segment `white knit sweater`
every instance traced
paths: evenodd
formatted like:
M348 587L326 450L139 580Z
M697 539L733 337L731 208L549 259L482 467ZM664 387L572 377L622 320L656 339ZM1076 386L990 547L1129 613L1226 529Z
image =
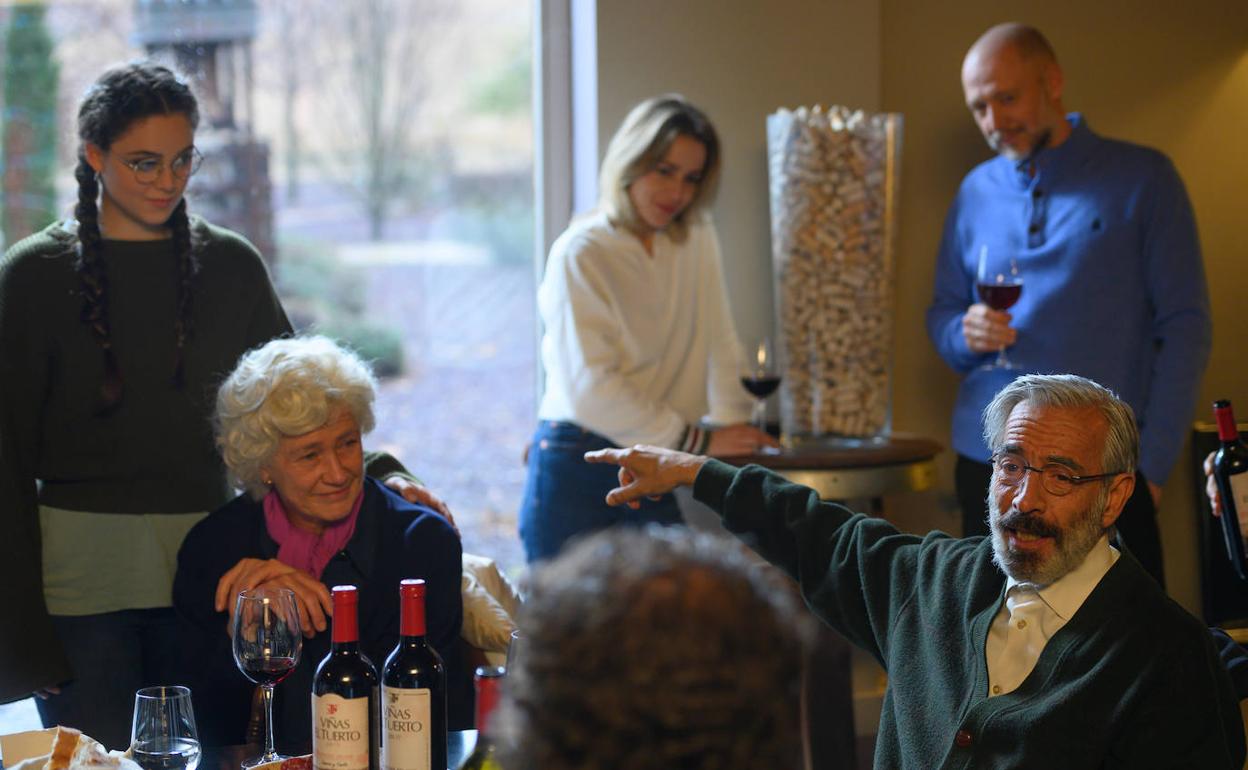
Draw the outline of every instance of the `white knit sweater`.
M600 212L575 220L553 245L537 300L545 331L541 349L547 384L539 410L539 419L574 422L623 446L639 443L676 447L687 427L703 419L718 426L747 420L752 401L739 382L740 346L727 301L718 240L711 222L691 224L686 242L677 245L663 232L655 234L652 256L633 233L612 227Z

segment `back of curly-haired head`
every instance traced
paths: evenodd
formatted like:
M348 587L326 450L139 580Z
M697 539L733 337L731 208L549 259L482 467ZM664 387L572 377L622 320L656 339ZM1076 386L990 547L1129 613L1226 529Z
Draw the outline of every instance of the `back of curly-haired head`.
M792 768L800 761L799 723L800 673L812 630L791 586L783 585L777 572L751 561L735 542L679 528L614 529L577 542L558 559L537 571L520 622L525 641L518 663L510 673L498 722L504 745L503 765L511 770L614 770Z
M326 426L338 409L346 408L364 434L372 430L375 422L373 407L377 384L371 368L355 354L322 335L276 339L244 354L218 390L214 418L216 442L232 481L258 499L266 493L262 469L272 461L282 438L301 435Z
M108 277L102 257L102 237L99 225L98 199L100 191L96 173L87 160L86 144L92 144L105 151L138 120L157 115L182 114L195 129L199 118L197 100L187 83L168 68L152 62L137 62L109 69L89 88L80 105L77 121L79 145L75 176L78 183L78 196L74 214L78 224L78 257L75 264L81 280L84 302L80 316L103 351L105 374L100 396L100 412L107 413L120 403L123 391L123 379L113 348L108 309ZM184 198L174 210L168 222L178 263L179 281L175 327L172 331L176 350L172 379L175 387L182 387L184 379L184 349L191 332L192 282L198 267Z

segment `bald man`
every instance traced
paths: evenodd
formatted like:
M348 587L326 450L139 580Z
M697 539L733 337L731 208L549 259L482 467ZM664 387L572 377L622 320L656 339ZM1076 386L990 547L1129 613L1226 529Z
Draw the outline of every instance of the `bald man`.
M976 167L965 177L946 219L927 322L929 336L945 361L963 376L953 414L953 445L958 454L955 478L965 536L987 533L985 500L991 474L988 449L979 431L981 410L1006 383L1026 372L1071 372L1110 386L1134 410L1141 434L1141 456L1135 491L1117 524L1121 540L1164 588L1164 578L1157 512L1162 487L1181 450L1211 345L1209 301L1193 213L1184 186L1172 163L1159 151L1095 135L1081 113L1066 113L1063 103L1064 75L1050 44L1037 29L1014 23L992 27L971 46L962 64L962 83L967 108L996 156ZM977 262L983 253L1014 258L1024 289L1009 310L993 310L976 295ZM1002 347L1016 368L988 368Z

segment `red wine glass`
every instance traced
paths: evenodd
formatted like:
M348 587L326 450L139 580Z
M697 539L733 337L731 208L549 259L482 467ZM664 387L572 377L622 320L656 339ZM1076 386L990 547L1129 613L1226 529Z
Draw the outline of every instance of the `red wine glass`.
M774 350L769 339L764 336L753 341L745 347L740 380L743 386L755 399L751 423L761 431L767 432L766 413L766 400L779 386L781 379L775 360Z
M999 311L1005 311L1014 305L1021 296L1023 284L1019 271L1017 260L1013 255L1003 256L996 253L990 255L988 246L982 246L980 253L977 271L976 287L979 298L992 309ZM981 367L985 369L1014 369L1019 368L1007 358L1004 344L998 348L998 355L994 361Z
M264 752L260 757L243 761L243 768L286 759L275 751L272 711L273 687L287 677L297 666L302 646L302 634L294 592L289 589L254 588L240 592L237 598L232 627L234 658L241 672L253 682L262 686L266 727Z

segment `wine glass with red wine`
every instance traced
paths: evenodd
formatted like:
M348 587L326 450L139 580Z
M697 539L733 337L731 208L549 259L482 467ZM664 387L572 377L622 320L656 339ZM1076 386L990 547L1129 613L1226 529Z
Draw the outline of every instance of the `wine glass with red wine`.
M274 745L272 710L273 690L275 685L287 677L297 666L302 646L302 633L294 591L288 589L254 588L240 592L237 598L233 624L233 652L237 666L248 679L262 687L265 712L266 733L264 753L259 757L243 761L244 768L287 758L277 754Z
M751 420L753 425L763 432L767 432L766 413L766 400L779 386L781 379L770 340L766 337L761 337L746 345L742 367L741 378L742 386L756 399Z
M1005 311L1014 305L1021 296L1023 285L1016 257L993 252L986 245L981 247L978 264L976 288L979 298L992 309L999 311ZM989 369L1014 369L1018 367L1007 358L1004 345L1001 345L995 361L980 368Z

